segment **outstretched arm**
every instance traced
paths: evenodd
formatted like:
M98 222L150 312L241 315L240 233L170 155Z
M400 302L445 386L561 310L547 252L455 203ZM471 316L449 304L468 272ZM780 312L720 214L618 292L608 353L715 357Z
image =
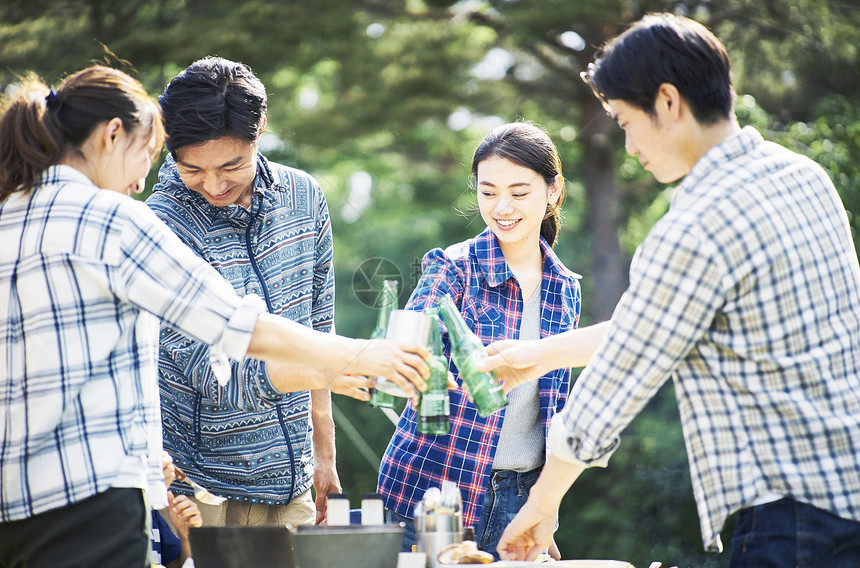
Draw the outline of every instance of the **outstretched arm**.
M347 338L339 335L312 330L300 324L272 314L264 313L257 319L247 351L248 356L269 361L278 361L331 369L338 374L377 376L384 376L400 386L413 398L426 389L425 379L429 374L429 369L425 361L430 356L425 346L414 344L401 345L389 340L367 340Z
M503 382L505 393L524 382L537 379L553 370L568 367L582 367L586 365L606 335L610 322L606 321L594 325L576 329L538 340L505 340L492 343L485 348L489 358L478 365L479 370L486 371L494 370Z

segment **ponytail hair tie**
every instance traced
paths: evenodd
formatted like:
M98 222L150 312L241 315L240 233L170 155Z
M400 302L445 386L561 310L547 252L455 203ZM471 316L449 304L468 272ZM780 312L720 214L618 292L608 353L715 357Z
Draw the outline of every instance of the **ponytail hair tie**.
M50 89L49 93L45 98L46 109L54 109L57 105L57 100L58 96L56 91L54 89Z

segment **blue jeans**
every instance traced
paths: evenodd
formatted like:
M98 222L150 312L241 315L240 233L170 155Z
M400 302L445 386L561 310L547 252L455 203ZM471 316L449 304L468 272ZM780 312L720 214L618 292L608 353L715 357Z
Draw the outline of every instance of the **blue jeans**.
M390 524L399 524L403 525L403 535L401 551L406 552L412 552L412 546L417 544L416 534L413 519L404 516L390 510L386 510L386 522Z
M526 501L530 490L537 480L540 472L539 468L528 472L520 473L509 471L492 471L485 494L481 517L475 530L475 538L479 548L494 555L496 560L500 559L496 550L498 542L504 530ZM411 546L417 543L413 520L389 510L386 511L388 523L403 523L404 527L401 551L411 551Z
M492 554L497 562L500 558L496 549L499 541L505 529L526 502L530 490L540 475L541 467L530 471L521 473L505 470L492 472L488 486L486 490L480 519L475 532L476 541L480 549Z
M784 498L777 501L744 509L739 512L731 541L731 568L780 568L785 567L808 568L855 568L860 566L860 522L838 517L828 512L790 498Z

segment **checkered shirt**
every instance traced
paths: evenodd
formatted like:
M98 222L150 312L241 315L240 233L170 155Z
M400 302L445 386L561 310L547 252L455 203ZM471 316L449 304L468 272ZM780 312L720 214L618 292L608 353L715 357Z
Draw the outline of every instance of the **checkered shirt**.
M465 526L477 526L505 412L505 408L485 418L478 416L476 407L468 399L467 391L462 387L450 391L451 432L444 436L424 436L417 433L416 413L410 402L404 411L382 460L378 489L387 508L409 518L413 517L413 508L429 487L440 487L443 480L454 481L459 487L463 497ZM437 248L427 253L423 260L423 274L405 308L420 311L435 304L441 295L450 294L469 326L485 344L499 339L518 339L523 306L521 288L506 262L494 234L488 229L476 237L443 250ZM567 269L542 238L541 247L544 259L541 289L541 336L545 337L575 328L578 322L581 304L580 277ZM569 389L570 369L561 369L539 379L540 418L547 430L552 416L564 406ZM450 343L443 323L442 337L445 354L450 357ZM460 382L454 365L450 368Z
M213 356L244 357L257 316L264 308L258 296L240 300L226 281L182 244L145 205L119 193L98 189L80 172L67 166L54 166L44 172L40 186L29 194L12 194L0 206L0 373L0 522L18 520L78 502L112 487L165 488L161 465L161 433L156 372L159 317L213 345ZM150 501L166 505L166 493Z
M750 126L706 152L678 188L669 212L655 225L635 254L630 271L630 285L617 307L606 339L571 391L570 403L552 423L550 451L559 458L589 465L604 465L619 443L619 434L667 379L674 380L704 544L708 550L722 550L719 534L728 515L768 494L789 496L849 519L860 520L860 269L843 207L830 179L816 163L763 139Z

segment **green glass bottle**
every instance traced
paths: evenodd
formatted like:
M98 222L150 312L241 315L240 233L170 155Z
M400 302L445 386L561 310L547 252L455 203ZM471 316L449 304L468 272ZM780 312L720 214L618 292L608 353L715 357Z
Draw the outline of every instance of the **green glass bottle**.
M457 367L463 381L468 389L480 416L485 417L506 406L508 401L501 384L494 372L485 373L477 371L476 363L484 357L485 352L483 343L468 327L465 321L449 295L444 295L437 300L441 314L445 321L451 345L451 358Z
M430 376L427 382L427 390L421 394L418 410L418 433L426 435L444 435L450 432L450 415L449 396L447 384L448 361L443 352L441 341L441 332L437 308L427 308L424 313L432 320L430 336L428 347L431 356L428 362L430 369Z
M372 339L381 339L385 338L389 318L392 311L397 308L398 284L397 280L384 280L380 301L380 306L376 326L370 337ZM395 398L393 395L370 388L370 405L381 408L395 408Z

